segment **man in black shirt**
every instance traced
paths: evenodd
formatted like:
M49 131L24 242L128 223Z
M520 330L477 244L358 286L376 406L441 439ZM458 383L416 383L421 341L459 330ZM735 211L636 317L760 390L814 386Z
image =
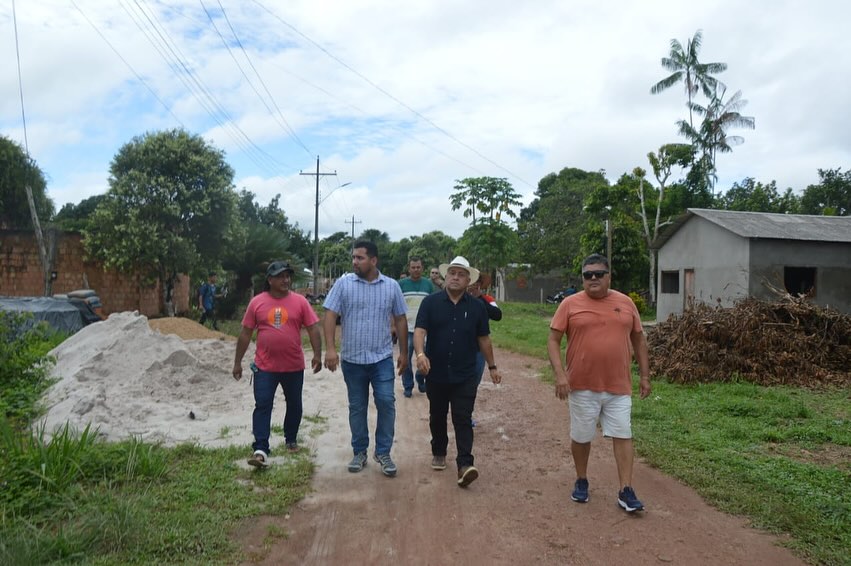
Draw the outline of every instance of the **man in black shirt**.
M489 333L488 314L483 302L470 296L465 290L479 278L479 271L471 266L465 258L458 256L448 264L443 264L438 268L445 281L445 290L427 296L421 304L416 321L414 336L414 347L418 372L426 376L426 391L430 404L430 423L432 454L432 469L445 470L448 443L447 416L451 407L457 449L458 485L465 488L478 477L479 473L475 467L472 453L473 439L472 415L477 391L476 354L481 351L487 363L493 383L500 383L501 377L495 364Z

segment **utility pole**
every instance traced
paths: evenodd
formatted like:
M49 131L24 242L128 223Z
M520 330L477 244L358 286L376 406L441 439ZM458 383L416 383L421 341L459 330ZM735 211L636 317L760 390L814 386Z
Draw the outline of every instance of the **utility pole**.
M355 221L355 218L353 214L351 221L346 221L347 224L351 224L351 230L352 246L351 250L353 255L354 251L354 245L355 241L354 230L354 225L359 223L360 225L361 221Z
M607 242L607 260L609 264L609 269L611 273L613 268L612 263L612 248L613 230L611 216L611 208L613 208L609 205L605 207L607 211L607 217L605 223Z
M319 156L317 156L316 163L316 173L307 173L300 171L300 175L315 175L316 179L315 192L315 214L314 237L314 255L313 260L312 283L313 287L311 292L315 295L319 295L318 284L319 258L319 239L318 235L319 223L319 206L320 202L319 195L319 180L321 176L336 176L336 171L332 173L320 173L319 168Z

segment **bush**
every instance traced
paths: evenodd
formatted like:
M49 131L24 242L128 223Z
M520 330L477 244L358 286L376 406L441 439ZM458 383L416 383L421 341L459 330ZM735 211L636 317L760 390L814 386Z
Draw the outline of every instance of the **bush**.
M628 296L633 302L638 310L639 314L644 314L647 309L647 304L645 299L636 292L630 292Z
M47 353L65 339L65 335L54 331L44 322L31 326L32 314L0 311L0 413L11 420L27 423L37 416L36 403L46 389L50 386L49 371L55 360Z

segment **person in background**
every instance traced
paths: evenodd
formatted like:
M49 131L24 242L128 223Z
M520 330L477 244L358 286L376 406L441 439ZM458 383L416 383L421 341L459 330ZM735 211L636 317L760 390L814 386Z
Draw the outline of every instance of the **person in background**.
M433 267L430 271L430 279L433 285L435 293L436 292L443 289L445 284L445 280L441 277L439 269L437 267Z
M215 312L215 300L222 297L222 294L218 293L216 285L217 281L217 273L211 270L208 274L208 280L199 288L198 297L198 304L199 308L202 312L199 322L203 326L207 320L211 320L211 325L214 330L219 330Z
M644 400L651 392L648 349L638 310L628 296L609 288L611 280L608 260L600 254L591 254L582 262L583 291L565 298L560 304L551 322L547 347L549 360L555 375L555 393L558 399L569 399L571 449L577 477L571 499L582 504L589 500L587 469L591 446L599 420L604 436L612 438L613 449L619 480L618 505L628 513L643 510L643 503L638 499L632 486L633 461L634 457L631 426L632 388L630 346L634 352L640 374L639 389L640 398ZM565 333L568 339L565 363L561 362L561 344Z
M426 393L425 376L417 371L415 376L410 363L413 352L413 336L417 313L424 298L431 294L435 291L431 280L423 277L423 262L419 256L412 256L409 260L408 271L409 277L399 280L399 284L407 306L408 342L408 358L409 364L402 376L403 393L406 398L412 398L415 378L418 389L421 393Z
M298 451L297 437L303 413L302 393L303 389L305 362L301 339L301 328L307 329L313 353L311 367L314 374L321 370L321 337L319 319L305 297L290 290L294 271L288 262L276 261L268 265L263 292L251 298L242 321L242 330L237 340L233 371L233 377L238 380L242 377L242 360L256 328L258 334L254 361L252 365L255 405L253 417L254 452L247 462L254 467L267 467L270 451L269 440L274 399L278 386L284 391L286 410L283 424L286 447L291 452Z
M488 316L484 304L467 293L467 288L478 279L479 273L464 257L458 256L448 264L441 264L440 270L446 281L446 289L428 296L423 301L418 312L414 336L414 345L418 370L426 376L426 385L429 402L429 423L431 435L432 470L445 470L448 443L447 416L450 411L455 434L458 476L457 483L460 487L466 487L479 477L479 470L474 466L472 417L478 386L478 379L475 373L477 352L482 351L490 369L492 381L497 384L502 380L496 365L489 336Z
M495 298L490 295L482 293L481 284L481 280L473 282L468 288L467 291L472 297L482 301L485 305L489 320L498 321L502 320L502 312L496 302ZM478 351L476 359L476 373L478 377L478 382L481 383L485 364L485 360L481 351Z
M393 349L390 324L391 320L398 340L400 354L396 366L400 377L406 369L407 336L406 305L401 289L395 280L380 273L377 267L378 253L376 245L368 240L354 243L352 256L353 272L340 277L330 291L324 303L325 312L323 324L326 343L325 366L333 372L340 364L348 393L349 421L352 437L353 458L348 465L348 472L360 472L366 464L369 435L367 418L370 385L377 412L374 459L380 464L384 476L393 477L398 471L390 455L395 433L395 410L393 358ZM337 354L335 339L337 316L341 317L341 353Z

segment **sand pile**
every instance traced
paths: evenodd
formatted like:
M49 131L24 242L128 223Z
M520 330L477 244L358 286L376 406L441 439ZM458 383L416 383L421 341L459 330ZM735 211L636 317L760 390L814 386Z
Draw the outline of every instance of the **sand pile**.
M45 401L49 409L44 422L49 432L68 421L74 427L81 428L90 423L111 441L135 436L147 441L169 444L194 441L207 447L251 442L250 421L253 404L252 390L247 377L237 383L231 376L235 341L218 339L183 340L176 334L163 334L150 328L147 317L125 311L111 315L106 321L87 326L52 351L57 361L52 375L60 380L48 393ZM244 358L245 369L253 356L253 344ZM206 329L186 319L182 324Z

